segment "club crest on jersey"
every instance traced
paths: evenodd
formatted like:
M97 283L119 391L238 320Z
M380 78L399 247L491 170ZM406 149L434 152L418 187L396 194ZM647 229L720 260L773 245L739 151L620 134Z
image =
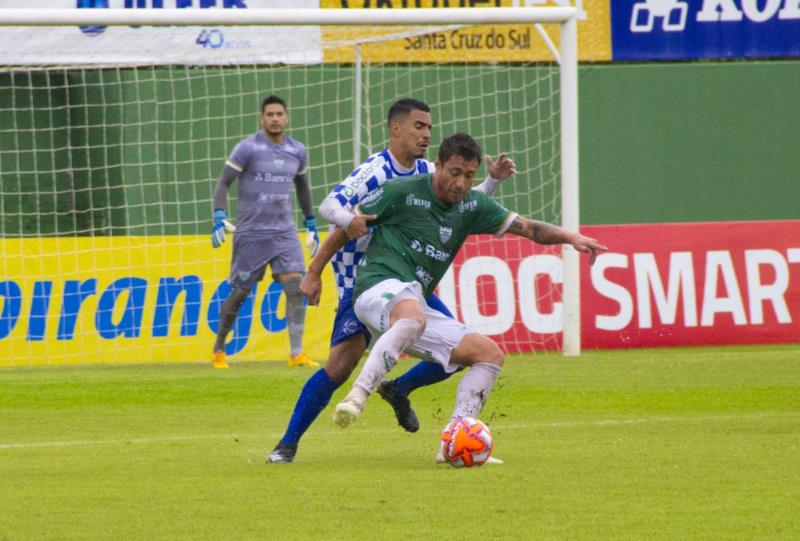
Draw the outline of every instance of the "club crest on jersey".
M443 226L439 226L439 237L442 243L446 243L451 238L453 231L453 227Z
M279 169L283 167L285 163L285 160L277 158L275 158L274 160L273 158L273 163L275 166L275 167Z

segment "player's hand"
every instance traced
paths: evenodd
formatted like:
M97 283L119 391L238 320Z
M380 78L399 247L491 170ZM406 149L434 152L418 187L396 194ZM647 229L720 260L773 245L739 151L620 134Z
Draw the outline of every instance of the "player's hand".
M361 237L365 235L369 232L369 227L366 222L377 219L377 215L355 215L345 231L349 239L353 239Z
M515 164L511 158L504 153L502 153L498 156L497 161L494 161L490 155L485 155L485 160L488 172L491 177L498 180L505 180L517 172Z
M322 282L321 275L315 272L309 270L302 280L300 286L300 291L307 299L309 305L318 306L319 304L322 288Z
M590 265L594 264L598 253L604 252L608 250L607 247L600 244L594 239L578 234L571 244L577 251L590 254L590 259L589 261Z
M228 215L224 209L215 209L213 216L214 221L211 238L213 248L219 248L225 240L225 232L227 228L230 231L236 229L227 221Z
M320 240L315 216L305 217L303 224L307 231L306 234L306 246L309 250L312 258L316 255L320 245Z

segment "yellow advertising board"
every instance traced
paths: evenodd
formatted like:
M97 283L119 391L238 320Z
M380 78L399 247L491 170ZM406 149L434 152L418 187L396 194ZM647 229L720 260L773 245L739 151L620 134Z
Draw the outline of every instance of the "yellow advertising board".
M363 62L514 62L553 61L553 56L533 25L482 25L468 27L448 26L426 29L424 33L420 29L407 26L355 27L323 27L324 62L354 62L356 45L360 45ZM320 7L330 9L389 9L398 10L424 8L468 9L474 7L513 7L525 4L540 7L564 5L564 1L541 0L341 0L320 0ZM578 0L581 15L579 26L579 61L611 61L610 22L610 0ZM559 26L543 23L542 27L558 48Z
M204 236L154 236L8 239L0 240L0 251L4 256L4 274L0 284L0 367L51 364L181 362L208 361L216 333L220 301L227 297L231 242L216 250L211 249L208 237ZM242 308L229 338L229 359L286 361L290 355L281 285L266 277ZM306 321L305 350L313 359L327 359L330 334L337 301L334 279L329 267L323 277L324 287L320 307L308 307Z

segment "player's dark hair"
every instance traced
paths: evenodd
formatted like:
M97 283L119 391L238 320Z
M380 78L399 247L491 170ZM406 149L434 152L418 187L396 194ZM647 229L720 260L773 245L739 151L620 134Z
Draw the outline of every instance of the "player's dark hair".
M285 101L279 97L275 95L269 95L263 100L261 108L262 114L267 106L271 104L275 104L276 103L281 105L285 109L283 110L288 110L287 106Z
M463 133L457 133L444 139L440 145L437 156L437 162L443 164L453 156L456 155L461 157L468 162L476 159L479 165L481 163L482 153L481 149L477 142L469 134Z
M408 98L404 98L394 102L390 107L387 116L387 123L390 123L399 117L408 115L414 110L418 110L430 113L430 107L425 103L419 100Z

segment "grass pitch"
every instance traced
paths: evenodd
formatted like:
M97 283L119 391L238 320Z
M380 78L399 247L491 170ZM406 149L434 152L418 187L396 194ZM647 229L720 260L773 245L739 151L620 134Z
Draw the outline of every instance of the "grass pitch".
M340 431L330 421L333 406L350 385L343 386L303 440L294 465L266 465L263 460L283 432L299 390L311 372L273 363L242 363L222 372L200 365L8 369L0 371L0 539L269 539L662 539L799 538L800 529L800 346L586 352L580 359L546 355L510 357L482 417L494 432L496 453L506 464L461 471L433 463L439 430L446 424L460 375L411 395L423 428L411 435L397 427L389 407L375 396L356 425ZM407 360L392 376L411 365Z

